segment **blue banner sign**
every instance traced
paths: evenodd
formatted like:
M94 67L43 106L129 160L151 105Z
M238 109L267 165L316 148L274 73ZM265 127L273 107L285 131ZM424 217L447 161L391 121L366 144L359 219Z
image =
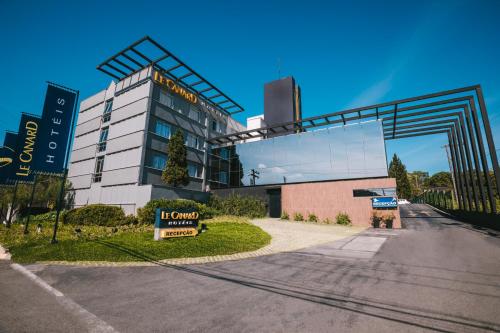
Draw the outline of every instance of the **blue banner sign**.
M40 125L41 119L36 116L24 113L22 113L17 136L17 141L11 174L7 176L11 179L20 182L33 182L34 172L35 157L37 152L38 136L40 129Z
M40 127L34 171L45 173L53 173L60 174L64 172L64 163L66 150L70 140L70 134L71 124L77 93L49 84L47 89Z
M16 153L17 139L17 133L9 132L5 133L4 143L2 147L0 147L0 184L4 185L14 181L13 178L10 182L8 178L12 178L13 163L15 158Z
M372 200L372 208L397 208L398 204L397 203L397 198L395 197L374 197L370 200Z

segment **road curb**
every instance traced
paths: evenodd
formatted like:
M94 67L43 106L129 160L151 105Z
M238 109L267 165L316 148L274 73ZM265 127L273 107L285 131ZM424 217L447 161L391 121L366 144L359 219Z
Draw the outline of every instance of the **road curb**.
M1 244L0 246L0 260L9 260L11 259L11 255L8 250L6 250Z

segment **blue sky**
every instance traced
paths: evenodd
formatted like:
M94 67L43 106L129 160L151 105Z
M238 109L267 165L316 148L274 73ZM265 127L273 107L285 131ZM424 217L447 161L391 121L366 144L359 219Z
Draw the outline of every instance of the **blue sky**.
M245 1L195 1L60 1L0 1L0 33L2 44L0 58L3 79L0 83L0 143L6 130L17 130L21 112L40 114L44 96L46 79L80 90L83 99L107 86L110 78L94 69L100 62L142 36L150 35L244 106L247 112L236 117L240 121L263 112L263 84L278 77L278 58L281 64L281 76L293 75L301 86L304 117L479 83L483 87L497 148L500 146L500 1ZM447 141L444 136L421 137L417 142L405 140L387 142L387 154L398 153L409 170L427 170L432 173L449 168L442 147Z

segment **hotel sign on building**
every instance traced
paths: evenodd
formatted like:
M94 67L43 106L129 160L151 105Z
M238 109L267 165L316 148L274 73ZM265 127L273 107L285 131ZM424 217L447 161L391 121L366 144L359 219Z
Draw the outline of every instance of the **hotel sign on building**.
M198 98L195 94L188 91L184 88L177 84L172 80L167 78L162 75L157 71L155 71L154 74L154 81L164 87L171 92L172 92L180 96L187 101L193 104L197 104L198 100Z

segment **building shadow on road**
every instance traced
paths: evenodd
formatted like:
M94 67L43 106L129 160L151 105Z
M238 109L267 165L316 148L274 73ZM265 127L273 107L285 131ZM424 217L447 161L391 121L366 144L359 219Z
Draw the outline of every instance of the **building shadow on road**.
M500 326L494 323L432 311L420 308L405 307L400 304L390 304L364 298L360 298L309 288L303 286L291 285L285 281L272 280L249 276L226 271L222 271L206 266L192 267L168 264L157 260L145 254L128 247L103 240L96 240L97 243L128 254L139 259L165 268L231 283L295 299L309 302L376 318L383 319L424 329L428 329L439 332L449 332L479 330L498 331Z

